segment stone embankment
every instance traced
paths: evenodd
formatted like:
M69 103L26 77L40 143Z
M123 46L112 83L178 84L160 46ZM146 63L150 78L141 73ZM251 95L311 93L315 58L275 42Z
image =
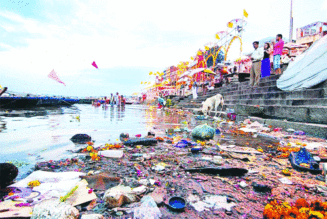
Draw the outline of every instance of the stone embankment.
M199 97L195 100L192 99L192 95L183 98L175 97L173 100L177 102L177 106L183 108L190 108L197 112L202 105L201 103L210 97L219 93L223 95L225 101L224 110L229 109L233 109L237 115L238 119L244 119L244 117L250 117L263 123L284 128L290 128L303 130L308 134L313 136L326 138L327 128L327 81L310 89L286 92L277 88L276 83L278 76L271 76L260 80L259 88L251 88L248 82L234 83L209 91L207 95L203 95L199 92Z

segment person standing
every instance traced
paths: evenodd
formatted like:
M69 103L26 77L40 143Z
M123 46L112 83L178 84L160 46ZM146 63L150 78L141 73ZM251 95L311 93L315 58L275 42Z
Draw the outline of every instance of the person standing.
M116 94L114 98L115 100L115 104L118 105L119 103L119 94L117 91Z
M192 89L193 99L197 99L198 95L197 94L197 84L195 78L192 85Z
M120 100L121 98L121 105L124 106L125 106L126 102L126 99L122 94Z
M254 51L252 54L251 58L252 62L252 66L250 72L250 86L254 86L254 87L258 86L260 80L261 72L261 61L263 58L263 53L262 49L258 48L259 47L259 43L260 42L257 41L253 42Z
M110 100L110 105L113 106L114 102L114 98L113 93L111 93Z
M274 57L273 62L274 70L276 75L280 75L281 73L281 69L280 65L281 57L284 45L284 41L282 39L282 34L277 34L276 39L277 42L273 41L272 42L274 48L273 49L274 52L273 53Z
M264 48L264 54L263 59L261 65L261 76L262 78L270 76L271 69L270 66L270 56L271 50L270 45L269 43L265 43Z

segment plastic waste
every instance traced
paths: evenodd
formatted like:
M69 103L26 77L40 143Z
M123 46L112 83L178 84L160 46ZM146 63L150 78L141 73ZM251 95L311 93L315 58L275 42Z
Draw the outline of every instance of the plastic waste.
M98 154L99 155L110 158L119 158L123 157L124 153L123 150L106 150L104 151L99 151Z
M301 131L295 131L294 134L297 135L305 135L305 132Z
M281 178L278 180L284 184L290 185L293 184L292 181L291 182L288 178L284 177L285 178Z
M134 213L134 218L137 219L159 219L161 216L162 215L160 210L154 200L151 196L145 196L141 199L141 203L140 207L135 208Z
M207 139L211 139L213 138L215 133L215 129L207 125L208 124L204 124L202 125L197 126L193 129L192 134L192 135L194 138Z
M214 195L210 196L207 196L203 201L199 201L194 203L190 203L195 209L196 211L200 212L205 210L208 211L212 210L212 208L217 209L221 208L231 211L231 208L237 204L233 203L228 203L227 197L225 196Z
M194 118L197 120L205 120L206 118L207 117L203 115L199 115Z
M282 131L282 128L274 128L273 131L275 132Z
M215 156L213 157L213 161L216 165L217 163L218 165L223 163L223 158L220 156Z
M172 197L173 198L170 198L168 203L169 203L170 210L171 209L175 211L184 211L184 209L186 205L186 200L181 197Z
M239 185L243 188L247 187L249 185L244 181L240 182Z

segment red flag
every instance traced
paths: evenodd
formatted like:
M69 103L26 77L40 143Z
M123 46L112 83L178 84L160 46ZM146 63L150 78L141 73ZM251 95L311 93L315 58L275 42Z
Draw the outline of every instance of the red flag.
M98 67L95 62L95 60L92 64L94 67L98 69Z
M66 86L64 82L61 81L54 70L53 70L49 73L48 77L56 81L65 85Z

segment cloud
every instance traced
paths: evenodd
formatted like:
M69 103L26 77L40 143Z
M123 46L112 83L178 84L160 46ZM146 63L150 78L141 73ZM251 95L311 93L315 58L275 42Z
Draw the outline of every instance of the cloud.
M82 74L84 79L80 81L75 90L82 89L86 81L91 82L103 90L109 82L108 77L116 72L115 80L110 82L110 88L118 90L123 87L128 90L134 86L139 87L140 81L148 80L147 75L149 71L161 71L165 68L183 61L189 61L199 48L203 48L205 43L215 41L214 36L216 32L227 29L226 25L229 20L242 17L243 8L249 13L248 24L243 35L243 51L248 52L252 50L251 42L270 36L274 36L278 33L288 34L288 12L289 8L280 6L284 4L282 0L268 1L263 4L261 0L245 1L240 0L228 1L207 0L200 3L196 1L177 1L167 0L162 2L146 0L134 1L86 1L80 0L62 1L47 0L29 4L29 9L33 9L33 15L27 15L23 13L15 13L0 9L0 41L0 58L2 63L0 67L1 72L11 72L10 76L26 82L38 85L53 68L67 84L73 83L74 79ZM230 56L238 56L240 43L236 42L232 45ZM90 65L94 61L99 65L99 71Z

